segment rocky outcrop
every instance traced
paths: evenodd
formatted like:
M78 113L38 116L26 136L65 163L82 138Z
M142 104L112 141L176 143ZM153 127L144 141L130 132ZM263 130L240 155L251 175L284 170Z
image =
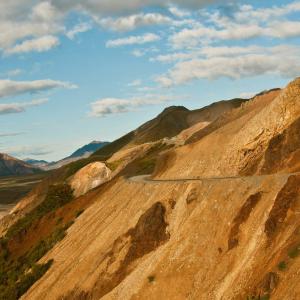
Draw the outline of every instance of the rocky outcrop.
M72 188L74 191L74 195L78 197L79 196L84 194L90 190L95 188L105 182L110 178L111 172L111 171L104 163L100 162L95 162L89 164L78 171L70 180L70 184Z

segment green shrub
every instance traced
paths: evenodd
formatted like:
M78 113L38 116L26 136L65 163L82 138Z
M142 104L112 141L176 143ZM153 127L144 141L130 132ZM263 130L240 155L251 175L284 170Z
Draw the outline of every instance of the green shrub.
M73 224L73 220L64 225L57 228L47 237L37 243L32 249L22 256L17 259L13 259L9 252L8 245L8 241L16 237L23 238L27 231L43 217L49 213L49 216L55 217L55 211L69 202L73 199L73 193L71 188L67 184L51 185L44 201L9 228L4 238L0 239L0 300L15 300L20 298L31 286L35 282L50 268L52 261L42 264L37 263L54 245L65 237L67 228ZM61 218L57 224L64 220Z
M119 167L122 162L122 160L116 160L118 161L108 162L105 163L108 168L112 171L114 171Z
M156 163L156 159L154 158L150 158L148 159L146 158L142 160L138 163L138 173L142 175L146 174L150 174L154 171Z
M9 259L5 260L0 260L0 300L9 299L17 299L25 293L31 286L34 283L50 268L52 261L50 261L45 264L36 264L55 244L63 239L66 235L65 230L67 229L67 225L64 226L57 229L47 238L41 241L32 249L24 255L16 260Z
M135 176L140 175L146 175L151 174L154 172L157 160L158 157L161 152L166 150L170 148L172 146L162 143L157 143L151 147L146 153L143 157L137 159L134 163L135 165L136 163L136 169Z
M279 266L277 266L280 271L282 271L286 269L287 267L287 265L285 261L281 261L278 265Z
M49 186L49 190L46 197L44 201L34 209L23 217L10 227L6 234L6 239L10 239L15 236L24 232L26 232L33 223L41 218L48 213L57 209L61 207L69 202L73 199L73 192L70 186L66 184L61 184L57 185Z
M63 217L59 217L56 222L56 225L58 225L62 223L63 219Z
M12 283L13 282L9 282L5 285L0 285L0 299L3 300L16 300L20 298L33 284L45 274L50 267L53 262L52 259L45 264L34 264L30 270L28 270L26 274L23 274L19 276L17 281Z
M155 276L154 275L150 275L149 277L148 275L148 280L150 283L155 281Z

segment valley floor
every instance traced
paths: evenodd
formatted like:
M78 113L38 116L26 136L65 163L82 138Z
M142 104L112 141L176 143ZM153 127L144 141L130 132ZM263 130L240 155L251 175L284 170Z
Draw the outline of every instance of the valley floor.
M14 176L0 177L0 218L7 214L13 206L39 183L40 183L45 176L45 172L41 174L30 175L22 176Z

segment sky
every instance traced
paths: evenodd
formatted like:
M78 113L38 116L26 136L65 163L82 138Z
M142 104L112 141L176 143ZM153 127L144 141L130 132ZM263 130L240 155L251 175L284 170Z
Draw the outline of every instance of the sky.
M27 0L0 1L0 151L21 158L45 159L51 161L63 158L82 146L94 140L111 141L134 129L158 114L166 107L173 105L183 105L190 109L200 108L216 101L238 97L248 98L264 90L285 86L296 77L300 76L300 1L275 0L271 1L249 0L245 1L181 0L166 1L162 0L52 0L47 1Z

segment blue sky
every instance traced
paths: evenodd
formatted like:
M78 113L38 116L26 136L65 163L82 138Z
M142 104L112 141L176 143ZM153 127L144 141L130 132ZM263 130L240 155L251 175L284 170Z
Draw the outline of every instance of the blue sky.
M157 0L137 0L133 1L109 0L59 0L46 1L26 0L13 0L0 2L0 151L22 158L28 157L39 159L56 160L66 156L82 145L94 140L113 140L128 132L158 114L166 107L172 105L183 105L191 109L202 107L212 102L237 97L249 97L265 89L284 86L300 74L300 1L248 1L176 0L169 2Z

